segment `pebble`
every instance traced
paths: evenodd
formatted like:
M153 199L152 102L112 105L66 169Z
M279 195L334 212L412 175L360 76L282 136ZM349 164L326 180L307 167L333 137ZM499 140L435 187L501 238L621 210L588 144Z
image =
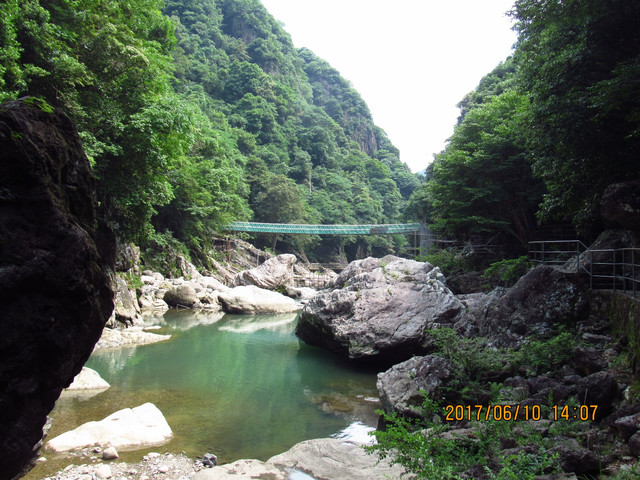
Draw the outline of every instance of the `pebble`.
M47 458L45 457L40 457L37 459L37 463L45 463L47 460Z
M158 467L158 471L161 473L167 473L169 471L169 467L166 465L161 465Z
M108 479L112 477L112 473L111 469L109 465L101 464L96 467L95 474L98 479Z

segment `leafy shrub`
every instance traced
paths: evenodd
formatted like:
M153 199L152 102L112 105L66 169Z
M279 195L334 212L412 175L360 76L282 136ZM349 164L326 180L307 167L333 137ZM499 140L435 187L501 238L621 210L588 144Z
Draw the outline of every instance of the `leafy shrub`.
M131 272L123 272L118 274L123 278L127 285L131 289L138 290L144 285L139 275L137 275Z
M178 256L181 256L190 261L191 261L188 248L181 242L173 237L172 233L168 231L166 232L153 232L145 242L144 248L142 250L142 259L146 268L163 273L174 277L178 277L182 275L179 264Z
M484 337L462 338L453 329L446 327L435 329L430 332L435 344L435 353L453 362L455 372L463 384L473 381L480 381L497 372L509 369L512 362L512 350L498 349L488 347L488 340Z
M526 274L533 265L527 256L522 256L514 259L507 259L492 263L484 272L484 277L490 279L494 284L498 284L502 286L509 287L515 284L519 278Z
M419 256L415 259L422 262L427 262L435 266L439 267L445 276L467 272L471 270L471 268L467 259L462 253L444 249L442 249L426 255Z
M514 353L513 360L515 369L521 366L531 367L533 374L540 374L552 371L557 370L572 358L574 349L576 345L575 336L569 332L563 331L556 336L549 339L544 339L540 340L531 338L523 345L521 349Z

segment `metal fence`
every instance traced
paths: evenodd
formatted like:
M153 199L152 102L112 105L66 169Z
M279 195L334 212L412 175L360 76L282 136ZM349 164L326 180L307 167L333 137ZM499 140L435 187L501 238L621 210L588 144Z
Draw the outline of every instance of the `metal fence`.
M553 241L535 241L529 242L529 256L534 263L553 266L568 271L583 275L588 278L590 288L596 289L617 290L636 295L640 294L640 248L602 249L591 249L578 240L557 240Z

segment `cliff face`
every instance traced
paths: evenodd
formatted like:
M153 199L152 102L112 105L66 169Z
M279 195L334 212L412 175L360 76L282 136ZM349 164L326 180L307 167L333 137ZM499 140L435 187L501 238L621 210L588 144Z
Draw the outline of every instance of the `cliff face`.
M98 237L96 223L96 204L93 175L74 127L68 118L35 99L27 99L0 106L0 289L0 407L0 478L12 478L18 475L33 458L40 445L47 416L63 388L70 384L90 354L113 308L113 295L108 274L104 266L104 258L113 258L114 244L108 236Z

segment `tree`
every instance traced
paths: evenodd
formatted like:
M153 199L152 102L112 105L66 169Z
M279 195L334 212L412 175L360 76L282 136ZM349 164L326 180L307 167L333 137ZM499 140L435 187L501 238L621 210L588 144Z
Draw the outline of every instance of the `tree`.
M525 136L529 104L526 97L511 89L486 101L467 112L461 124L457 126L447 148L434 160L433 177L428 183L428 191L422 194L432 202L431 211L436 229L456 237L477 234L489 236L502 232L512 237L525 249L530 232L535 225L535 213L542 194L540 182L533 179L525 148Z
M637 177L640 152L640 99L637 94L640 83L640 36L637 31L640 20L640 3L621 0L544 0L517 0L513 11L519 36L515 58L520 68L519 85L530 98L532 117L529 127L534 173L544 181L548 191L541 206L542 218L569 218L583 231L597 228L599 201L602 192L609 184Z
M272 223L304 223L306 218L307 209L304 201L299 189L292 180L281 174L269 175L260 186L260 190L256 196L256 206L254 210L256 221ZM278 235L273 233L272 249L275 250Z

